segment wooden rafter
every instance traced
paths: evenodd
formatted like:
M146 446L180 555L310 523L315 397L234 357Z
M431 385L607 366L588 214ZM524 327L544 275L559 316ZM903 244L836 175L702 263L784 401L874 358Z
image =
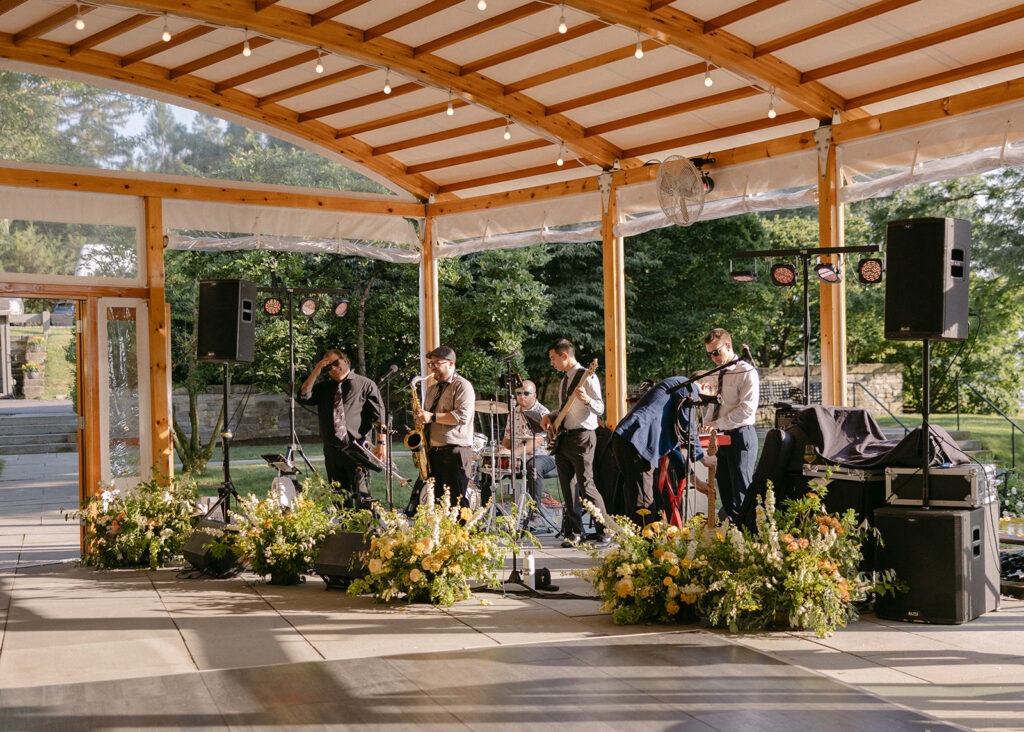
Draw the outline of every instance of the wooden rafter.
M613 120L599 125L595 125L586 129L586 135L596 135L638 125L645 124L656 120L688 113L701 109L750 97L764 93L746 86L735 89L651 110ZM807 117L802 112L801 117Z
M683 67L635 81L606 89L547 106L548 113L559 113L609 100L624 95L647 90L704 72L706 66L702 63Z
M581 60L507 84L504 88L506 94L521 91L570 76L607 65L634 55L635 51L635 43L630 45ZM662 46L660 43L649 39L642 42L642 48L646 54Z
M407 173L418 173L470 163L530 151L544 147L550 147L551 143L545 139L527 141L458 156L448 157L407 167Z
M520 93L505 94L503 86L494 80L473 71L468 71L449 61L432 54L414 55L412 47L385 37L364 41L362 30L334 21L325 21L312 28L308 27L310 15L277 4L258 13L231 0L205 0L200 6L189 0L124 0L125 4L139 9L171 13L205 23L249 28L252 32L317 47L378 67L388 66L394 73L422 80L433 86L454 91L458 96L492 110L502 117L508 116L520 123L537 127L545 136L562 141L576 156L596 161L600 166L609 167L622 157L619 149L599 136L584 137L581 125L562 115L545 115L543 104ZM632 164L624 160L623 165Z
M389 154L396 151L425 145L493 129L504 126L507 121L503 118L499 118L476 123L435 133L428 134L380 146L374 148L374 154Z
M703 28L703 33L709 33L764 11L788 1L789 0L756 0L728 12L705 21Z
M256 13L280 1L278 0L255 0L255 7Z
M572 165L574 161L566 161L566 166L559 166L554 163L480 177L473 179L460 181L440 186L438 192L441 194L485 186L503 182L564 171Z
M462 65L461 70L463 74L472 73L535 53L560 44L566 41L585 36L605 28L606 24L599 21L590 21L570 28L565 34L556 32L549 35L491 55L482 59Z
M669 5L651 11L646 0L566 0L566 4L610 22L638 29L641 33L710 61L717 66L734 71L742 76L753 76L766 86L775 89L778 97L815 118L831 117L833 110L846 110L846 102L842 97L818 82L803 82L798 70L769 54L755 59L753 45L723 30L703 33L704 22Z
M804 113L797 111L779 115L772 120L766 117L725 127L649 143L626 150L624 154L634 157L643 156L698 144L750 132L781 126L809 119Z
M422 5L364 31L364 40L368 41L418 21L449 8L464 0L431 0Z
M258 107L270 104L275 104L289 98L328 87L346 80L370 73L376 70L372 67L359 65L338 72L320 75L314 79L259 98L256 103Z
M28 0L0 0L0 16L16 8Z
M175 34L170 41L165 42L160 40L121 58L121 66L125 67L145 60L150 57L184 44L216 30L213 26L197 25Z
M501 27L520 19L548 9L550 5L540 2L532 2L508 11L427 42L413 49L413 55L420 55L424 53L431 53L454 44Z
M314 27L369 2L369 0L341 0L341 1L314 14L309 15L309 24Z
M85 15L93 10L93 6L72 4L39 20L27 27L13 34L15 46L41 36L49 31L62 25L79 15Z
M82 51L94 47L147 23L154 20L153 16L145 14L136 14L109 27L93 34L69 46L69 53L73 56Z
M1024 5L1019 5L1012 8L969 21L913 39L804 72L800 78L805 82L810 82L890 59L944 42L989 29L1024 18Z
M365 132L385 127L404 123L443 112L447 110L447 101L437 104L419 108L382 118L373 120L346 128L339 129L335 137L356 136ZM457 99L452 99L453 111L469 105L465 102Z
M186 63L169 70L169 78L173 80L181 76L192 73L200 69L208 67L239 55L243 52L245 41L242 41L205 56ZM272 39L257 36L247 40L251 51L273 42Z
M294 112L277 105L255 106L256 97L234 89L218 94L213 92L212 83L189 75L169 81L167 69L144 62L137 63L130 69L123 68L121 57L92 49L80 53L76 58L76 70L101 78L129 84L164 94L169 94L269 126L342 156L411 193L424 198L437 191L436 183L422 175L406 175L404 164L386 155L376 154L369 145L352 138L335 139L335 130L319 122L298 123ZM47 67L63 68L68 46L37 39L15 46L8 34L0 34L0 55L15 60ZM273 7L263 12L274 12Z
M297 66L305 63L309 63L319 58L316 50L310 49L291 56L256 68L217 83L214 87L214 92L219 93L241 85Z
M853 11L758 45L755 49L755 57L763 56L823 35L837 31L863 21L872 19L884 14L922 0L881 0L873 4Z
M316 119L341 113L370 104L383 101L423 89L421 85L412 82L393 87L390 93L385 93L383 90L359 97L301 113L298 118L300 122Z

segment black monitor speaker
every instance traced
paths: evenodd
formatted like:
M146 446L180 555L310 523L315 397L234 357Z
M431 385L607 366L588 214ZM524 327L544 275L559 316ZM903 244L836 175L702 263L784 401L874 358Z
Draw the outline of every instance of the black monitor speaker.
M366 572L360 560L360 554L369 548L363 533L347 531L334 531L326 537L317 554L313 567L314 573L322 577L329 588L344 587L353 579L364 576Z
M205 362L234 363L251 363L254 359L255 335L255 307L257 291L255 283L245 280L202 280L200 284L198 318L197 360Z
M949 341L966 340L968 333L968 300L970 257L970 221L950 218L921 218L892 221L887 225L884 337L891 340L930 340Z

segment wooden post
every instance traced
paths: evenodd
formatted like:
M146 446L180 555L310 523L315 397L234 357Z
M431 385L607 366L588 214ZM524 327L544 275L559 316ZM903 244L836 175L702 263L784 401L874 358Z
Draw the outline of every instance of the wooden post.
M421 249L422 257L420 265L421 331L421 341L423 353L427 353L440 345L439 316L439 299L437 262L434 252L433 229L433 218L428 216L425 220L425 226Z
M79 370L80 377L78 397L80 401L79 409L84 418L84 429L82 435L82 450L80 454L80 497L82 501L100 493L102 476L102 453L100 421L101 406L99 397L100 383L100 358L107 356L99 351L99 323L100 317L98 297L88 297L84 303L83 329L79 334L81 339Z
M153 468L168 477L173 477L173 448L170 423L171 408L170 399L170 374L168 360L169 318L165 295L165 283L162 208L162 199L155 197L144 197L147 288L148 292L148 324L151 436ZM142 475L143 480L149 479L143 468Z
M616 193L610 173L606 173L598 179L602 197L602 229L604 294L606 417L608 426L613 429L626 413L627 364L626 357L625 293L624 270L624 240L614 234L614 227L618 220Z
M846 388L847 376L846 341L845 279L836 284L819 283L820 303L821 364L822 398L823 404L841 406L847 403ZM843 209L838 200L839 184L835 146L832 142L831 127L822 128L817 131L819 147L818 207L819 211L819 247L834 247L843 246ZM834 255L826 259L842 269L843 255ZM827 155L821 146L827 143ZM827 128L827 138L824 132Z

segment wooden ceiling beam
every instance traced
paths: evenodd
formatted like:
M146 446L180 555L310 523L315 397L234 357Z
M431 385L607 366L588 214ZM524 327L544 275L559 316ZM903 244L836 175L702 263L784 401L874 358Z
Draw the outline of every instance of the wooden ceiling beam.
M154 16L143 14L136 14L71 45L68 52L73 56L82 51L96 46L154 20Z
M255 0L255 11L259 12L276 3L280 0Z
M519 123L536 128L543 136L562 141L576 156L597 161L601 166L609 167L622 156L616 146L598 136L584 138L582 126L563 115L546 115L543 104L521 93L505 94L503 85L493 79L463 68L447 59L431 54L414 55L412 46L384 37L364 41L362 30L334 21L325 21L311 28L309 14L278 4L257 13L250 7L233 0L203 0L202 4L190 0L120 0L127 6L155 12L167 12L203 23L249 29L254 33L315 47L379 68L388 66L394 74L418 80L440 89L451 89L457 96L491 110L501 117L508 116Z
M389 154L401 150L425 145L467 135L502 127L507 123L504 117L480 122L453 129L425 135L376 147L372 150L375 155Z
M439 186L438 194L442 194L490 185L507 181L527 178L538 175L543 175L570 170L575 161L567 160L564 166L559 166L554 163L480 177L473 179L460 181Z
M407 173L419 173L466 164L529 151L545 147L552 147L552 142L541 139L537 139L471 153L459 156L449 157L415 165L408 166Z
M371 0L341 0L341 1L314 14L309 14L309 22L310 26L314 27L369 2Z
M709 33L731 24L747 18L788 1L789 0L755 0L733 10L705 21L703 25L703 33Z
M358 65L338 72L320 75L316 78L288 88L260 97L257 101L257 106L262 106L270 104L275 104L283 100L331 86L346 80L370 73L377 70L373 67Z
M770 54L783 49L821 36L879 16L892 11L921 1L919 0L881 0L871 5L855 10L758 45L755 49L754 56L758 57Z
M213 26L197 25L173 35L170 41L165 42L160 40L121 58L121 67L126 67L144 60L158 54L184 44L216 30Z
M423 107L382 118L372 120L346 128L340 129L336 132L336 137L356 136L365 132L420 119L447 111L447 101L437 104ZM453 110L469 106L466 102L456 98L452 102Z
M26 2L28 0L0 0L0 16L16 8Z
M227 47L221 50L169 70L169 78L173 80L179 77L243 54L245 40ZM273 42L273 40L260 36L247 39L251 51Z
M666 84L696 75L705 71L705 63L700 63L672 70L636 81L592 93L547 106L548 113L559 113L613 99L624 95L647 90Z
M78 5L72 4L41 19L21 30L13 33L14 45L19 45L29 40L37 38L69 21L79 15L86 15L95 8L89 5Z
M773 88L777 96L815 118L831 118L833 111L846 109L846 100L819 82L806 82L802 80L800 71L770 54L755 59L752 44L723 30L704 33L704 22L670 5L651 12L647 0L566 0L566 5L591 14L603 20L638 30L656 40L683 50L743 77L753 77L767 88Z
M463 1L464 0L431 0L422 5L364 31L364 40L369 41L443 11Z
M521 58L526 55L538 52L558 45L565 41L585 36L608 27L605 23L595 20L572 27L564 34L557 32L515 47L494 54L485 58L462 65L461 70L463 74L472 73L510 61Z
M1024 5L1018 5L1011 8L963 23L913 39L804 72L800 78L805 82L810 82L883 61L989 29L1024 18Z
M796 111L780 115L772 119L765 117L742 123L649 143L626 150L624 153L632 157L639 157L659 153L728 137L780 126L810 119L803 112Z
M413 82L393 87L390 94L386 94L383 90L356 98L300 113L298 117L300 122L316 119L338 114L371 104L389 100L415 91L422 90L422 86Z
M758 90L747 87L741 87L736 89L679 103L621 118L598 125L586 128L586 135L597 135L647 123L669 117L676 116L692 112L696 110L747 98L764 93ZM801 117L807 117L802 113Z
M134 86L143 90L172 95L232 115L251 120L254 124L275 128L288 135L307 141L330 155L340 156L400 188L424 199L437 191L437 183L422 175L406 175L404 164L387 155L375 154L369 145L353 138L335 139L335 129L316 121L298 123L295 112L278 105L255 106L256 98L234 88L218 94L213 91L214 83L192 75L186 75L174 80L168 79L169 69L144 62L138 62L130 69L122 68L122 59L115 55L91 49L77 55L74 68L81 73ZM62 70L67 67L67 46L38 39L25 42L22 46L14 46L9 35L0 33L0 57ZM276 12L277 8L269 8L263 13Z
M417 56L426 53L431 53L459 42L496 29L520 19L538 13L551 7L548 3L538 2L531 2L469 26L452 32L446 35L425 43L413 49L413 55Z
M259 67L216 83L214 87L214 92L219 93L224 91L276 73L290 69L305 63L310 63L318 58L317 50L311 49Z
M604 66L633 56L635 52L635 43L630 45L578 61L505 85L504 89L507 94L518 92L573 75ZM661 43L648 39L642 42L642 49L647 53L661 47Z

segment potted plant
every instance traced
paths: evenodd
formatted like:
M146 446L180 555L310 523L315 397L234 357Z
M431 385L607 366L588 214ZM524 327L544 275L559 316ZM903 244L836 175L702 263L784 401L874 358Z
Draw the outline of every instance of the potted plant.
M39 379L43 378L43 366L39 363L35 361L27 361L21 368L27 379Z

